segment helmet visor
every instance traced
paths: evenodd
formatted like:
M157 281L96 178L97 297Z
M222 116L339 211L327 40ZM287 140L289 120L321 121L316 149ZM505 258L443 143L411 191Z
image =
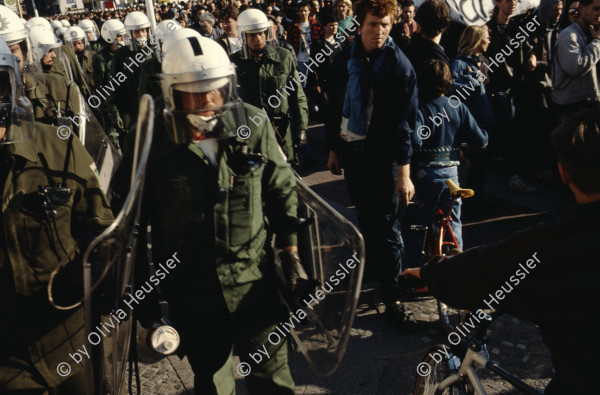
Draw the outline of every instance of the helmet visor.
M228 76L214 79L204 80L182 84L176 84L171 87L171 94L172 102L167 101L164 115L171 131L170 136L176 143L183 144L207 138L227 138L236 136L237 127L245 123L245 113L242 101L237 94L235 76Z
M275 36L271 27L265 29L245 31L241 33L242 47L242 55L244 59L248 59L252 57L252 53L259 53L261 52L266 53L270 47L276 47L276 41Z

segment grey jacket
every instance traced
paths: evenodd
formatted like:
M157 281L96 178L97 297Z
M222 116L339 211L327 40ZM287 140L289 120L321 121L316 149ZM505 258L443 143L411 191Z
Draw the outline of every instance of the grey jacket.
M565 105L585 101L600 101L599 71L600 53L600 40L594 39L590 41L579 24L575 22L561 32L557 40L554 53L552 80L554 90L551 98L556 104Z

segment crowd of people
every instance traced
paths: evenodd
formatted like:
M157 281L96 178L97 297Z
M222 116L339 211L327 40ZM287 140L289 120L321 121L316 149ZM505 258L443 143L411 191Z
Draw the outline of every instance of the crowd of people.
M344 177L366 245L365 282L381 287L387 317L403 330L410 330L415 322L402 301L401 273L421 277L423 235L408 231L407 225L428 225L438 207L448 208L452 200L444 180L459 182L459 165L468 171L461 185L478 191L470 210L485 210L482 196L491 163L501 163L510 189L522 194L537 193L539 181L563 180L565 201L587 206L587 215L599 215L600 0L552 0L514 16L517 0L496 0L488 23L468 26L453 19L444 0L206 0L154 5L154 16L142 6L21 19L11 10L0 5L0 185L4 185L0 238L0 299L17 325L1 327L0 392L79 393L82 371L67 378L56 377L55 364L82 342L82 311L58 313L47 304L45 290L52 270L75 248L85 245L111 223L130 185L119 178L130 169L140 97L148 93L157 103L154 141L142 201L139 265L147 269L146 226L151 224L154 261L164 261L176 251L182 263L161 287L195 375L197 393L230 393L234 383L230 366L234 344L242 359L254 366L246 380L252 394L294 394L285 345L269 347L270 360L257 365L242 357L266 342L266 337L287 313L278 300L270 239L280 251L288 288L298 295L311 283L297 253L297 201L293 168L311 171L316 165L308 124L323 123L328 155L326 168ZM424 265L422 277L441 296L449 295L449 262L438 260ZM455 260L484 274L499 246L458 255ZM120 169L103 181L100 163L93 163L108 143L117 156L123 156ZM160 325L161 312L154 304L137 317L146 328ZM462 249L461 210L459 199L452 209L452 229ZM562 394L570 386L563 363L550 389ZM474 308L482 287L454 303ZM562 224L588 230L578 211ZM578 252L580 262L598 252L595 243ZM565 255L544 244L552 263ZM511 240L503 253L514 253L522 239ZM198 326L197 317L211 316L211 326ZM246 126L252 133L241 138L237 127ZM516 313L531 318L534 313L522 307ZM535 231L524 238L535 244L539 237ZM216 300L214 303L190 303L190 300ZM554 331L545 340L559 342Z

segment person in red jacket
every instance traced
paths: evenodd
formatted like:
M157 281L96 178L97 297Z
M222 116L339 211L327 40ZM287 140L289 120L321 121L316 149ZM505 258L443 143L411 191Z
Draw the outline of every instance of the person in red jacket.
M310 61L310 47L312 43L318 39L322 38L323 32L322 27L316 18L309 18L310 10L310 5L308 1L302 1L298 7L298 21L293 23L288 27L287 38L288 42L292 45L297 56L297 61L298 71L306 75L307 73L307 65ZM303 87L306 87L306 83L303 81Z

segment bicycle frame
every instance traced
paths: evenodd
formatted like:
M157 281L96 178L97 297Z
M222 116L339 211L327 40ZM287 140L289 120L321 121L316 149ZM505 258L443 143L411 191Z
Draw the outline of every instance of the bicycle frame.
M475 365L476 363L497 374L505 379L521 392L530 395L544 395L503 368L495 361L491 360L480 354L480 351L486 347L487 341L485 335L489 326L494 321L491 317L479 327L476 332L473 340L471 341L457 373L453 373L442 381L435 390L435 395L441 395L443 391L453 385L466 380L470 383L473 388L475 395L487 395L487 394L476 372ZM455 354L451 360L453 366L457 364L455 358ZM502 313L496 313L494 317L498 317Z
M465 375L474 389L474 395L487 395L487 394L476 372L474 365L476 363L492 371L505 379L521 392L530 395L544 395L504 369L496 362L488 359L470 348L467 353L457 373L452 374L441 382L435 391L435 395L441 395L445 389L464 380Z
M439 231L433 251L432 256L438 256L443 255L443 247L446 245L451 246L451 248L458 248L459 245L454 234L450 225L452 219L451 215L452 211L458 197L452 197L452 203L449 207L447 213L444 213L440 207L437 208L437 218L435 222L439 227ZM451 239L450 241L444 241L447 233ZM424 247L426 241L424 239Z

